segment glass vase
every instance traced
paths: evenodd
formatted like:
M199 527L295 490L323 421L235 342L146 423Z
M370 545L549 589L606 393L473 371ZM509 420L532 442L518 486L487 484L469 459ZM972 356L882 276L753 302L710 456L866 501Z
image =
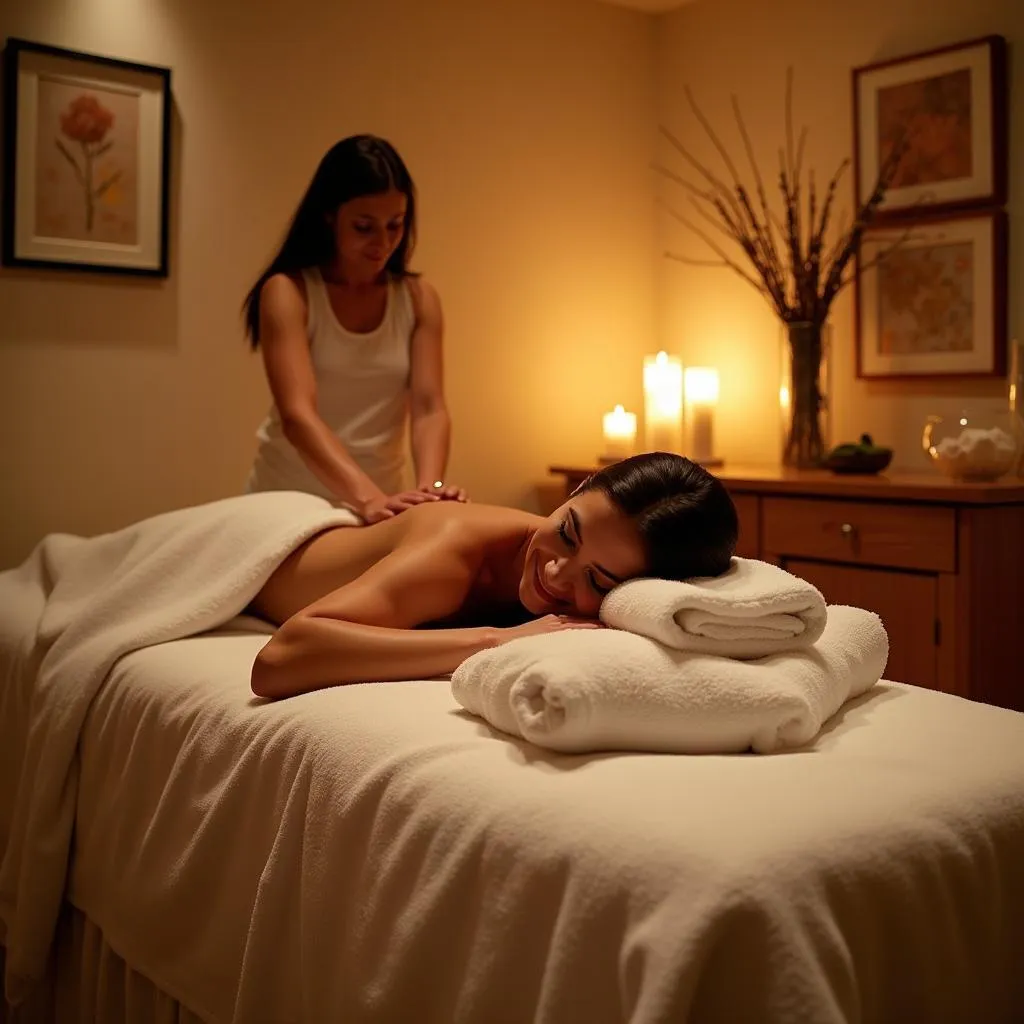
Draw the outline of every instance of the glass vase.
M784 467L802 469L817 468L822 464L831 447L831 325L812 322L783 322L781 326L780 348L781 364L779 399L781 427L781 462Z
M1008 387L1009 409L1016 438L1019 448L1019 452L1014 472L1019 477L1024 477L1024 341L1012 340L1010 351L1010 366L1008 378Z

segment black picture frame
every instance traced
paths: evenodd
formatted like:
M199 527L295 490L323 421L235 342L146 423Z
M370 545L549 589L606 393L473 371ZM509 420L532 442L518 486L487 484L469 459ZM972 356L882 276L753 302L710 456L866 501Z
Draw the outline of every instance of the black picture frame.
M3 50L3 183L0 255L4 266L167 278L169 267L169 208L171 149L171 69L9 37ZM75 93L76 97L58 111L57 100ZM48 121L52 121L53 147L49 146Z

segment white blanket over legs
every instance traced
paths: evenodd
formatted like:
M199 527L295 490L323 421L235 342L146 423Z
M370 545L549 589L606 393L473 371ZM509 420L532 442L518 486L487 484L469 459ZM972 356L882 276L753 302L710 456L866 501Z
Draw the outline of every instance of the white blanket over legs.
M109 534L87 539L57 533L44 538L22 566L1 575L16 575L20 587L31 586L39 592L41 609L31 667L37 671L27 740L19 774L11 837L0 868L0 914L6 927L6 987L8 999L16 1002L44 972L63 894L77 797L76 746L89 706L116 661L130 652L216 628L242 612L282 560L304 541L327 527L359 525L357 517L315 496L293 492L273 492L236 497L160 515Z
M678 650L722 655L733 658L755 658L809 646L821 636L826 620L826 606L822 594L809 583L776 566L762 561L733 557L730 569L721 576L682 582L654 579L638 579L614 588L603 601L599 617L610 626L649 637Z
M888 639L880 619L872 612L844 606L830 606L824 631L815 646L797 651L744 661L674 650L645 637L617 630L580 629L522 638L472 656L452 675L452 693L458 703L502 731L558 752L581 753L610 750L692 753L773 752L807 743L846 701L861 694L881 679L888 656Z

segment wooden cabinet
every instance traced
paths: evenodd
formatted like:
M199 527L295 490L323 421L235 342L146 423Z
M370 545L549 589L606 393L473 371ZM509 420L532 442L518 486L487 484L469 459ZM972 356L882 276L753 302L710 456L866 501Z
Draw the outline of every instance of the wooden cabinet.
M740 524L740 533L737 544L737 554L742 557L753 558L760 558L761 514L760 502L755 495L734 494L733 498Z
M842 477L827 472L728 468L717 473L733 495L741 525L737 554L772 561L814 584L831 604L848 604L871 609L881 616L889 633L891 650L886 677L1024 711L1024 480L1010 479L988 484L960 484L932 475L889 474L877 477ZM584 468L552 467L566 479L566 494L593 470Z
M940 688L938 671L941 643L937 577L935 575L801 560L784 557L777 560L783 567L817 587L829 604L842 604L871 609L881 616L890 638L890 654L886 672L887 677L931 688Z

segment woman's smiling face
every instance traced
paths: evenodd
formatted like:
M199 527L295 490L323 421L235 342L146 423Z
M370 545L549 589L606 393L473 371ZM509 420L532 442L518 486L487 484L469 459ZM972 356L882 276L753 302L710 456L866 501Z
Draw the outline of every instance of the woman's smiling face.
M595 489L574 496L548 517L532 538L526 553L518 597L527 610L537 615L562 613L595 618L605 594L617 584L645 573L646 555L636 526L601 491Z

